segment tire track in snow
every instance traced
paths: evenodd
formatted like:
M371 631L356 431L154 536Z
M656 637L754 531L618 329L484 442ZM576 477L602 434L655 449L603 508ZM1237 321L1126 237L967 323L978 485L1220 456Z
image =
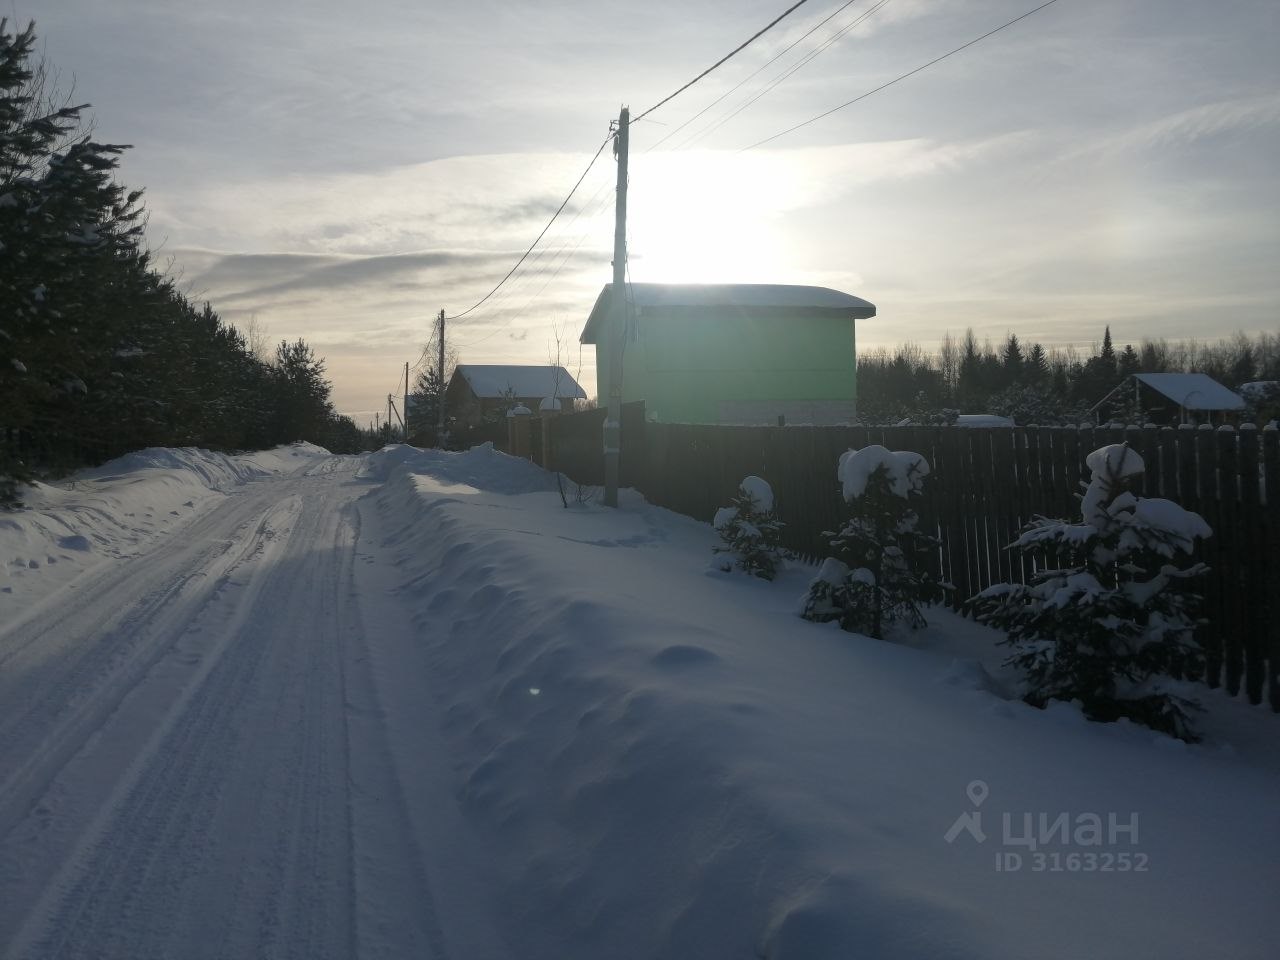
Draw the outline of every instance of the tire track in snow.
M70 856L24 933L20 956L252 956L343 957L351 954L351 874L346 792L347 776L337 644L337 571L349 563L350 544L334 520L341 478L327 477L310 483L287 503L292 532L287 540L267 538L199 612L179 647L202 635L219 637L201 673L169 708L168 724L159 727L89 831L80 856ZM128 713L147 713L127 702L111 723L128 728ZM163 660L157 672L182 667L177 656ZM280 507L266 530L281 526ZM310 635L309 624L324 625L317 636Z
M25 822L4 838L2 849L7 855L24 846L37 853L57 855L65 868L46 885L41 904L31 904L30 919L35 921L50 910L50 901L63 897L71 906L70 915L56 926L69 935L79 914L101 901L103 883L137 887L142 879L131 863L107 863L74 879L69 874L84 849L98 843L122 805L131 803L144 814L170 808L178 823L199 823L206 801L218 794L217 785L197 778L216 768L214 755L201 756L202 766L190 765L196 731L209 726L210 680L216 673L223 684L230 669L239 668L240 675L232 679L242 683L256 661L244 654L248 636L237 633L234 617L220 644L204 644L201 657L179 656L169 671L157 671L161 697L129 696L147 680L145 675L132 676L127 690L110 689L112 703L97 705L96 715L110 714L111 729L93 728L58 768L55 798L43 801L52 817L69 825L89 823L83 837L47 836L46 824ZM293 496L270 507L228 573L251 559L269 562L286 542L278 534L289 530L303 502ZM173 846L164 830L123 831L118 834L135 859ZM207 600L223 599L222 609L231 611L249 590L225 588ZM74 956L62 946L44 945L31 956ZM114 776L114 789L106 796L94 793L95 782ZM190 633L179 626L160 655ZM29 856L6 856L6 863L30 868ZM101 942L94 947L97 956L131 956L130 951L108 953ZM191 612L190 606L168 611L175 619ZM14 887L7 868L1 875L6 891ZM183 791L183 786L206 787L192 794ZM61 740L75 744L64 727Z
M335 461L243 492L187 528L188 543L163 542L113 576L95 575L66 609L46 612L7 638L28 641L29 651L14 654L51 698L82 682L86 690L68 707L50 699L42 712L24 700L16 713L0 698L0 763L31 765L19 798L15 779L0 837L0 954L7 958L298 958L449 958L449 934L465 939L454 955L479 960L506 955L488 943L487 917L475 911L468 848L441 804L452 800L451 769L423 722L434 722L432 705L404 700L420 668L414 632L382 573L380 548L355 569L362 513L354 503L372 485L350 479L360 460ZM95 647L127 644L127 656L112 660ZM32 760L46 741L56 746L43 761ZM28 661L48 649L50 665Z
M160 658L168 652L193 613L215 598L238 568L263 550L273 516L271 490L235 504L227 517L209 517L186 543L171 543L139 564L127 564L97 581L90 590L46 620L30 623L10 647L8 663L0 662L0 703L7 705L0 723L0 838L25 817L54 775L88 742ZM115 610L121 595L129 596L131 584L138 580L149 587L135 604ZM199 537L209 526L222 533L232 526L231 538Z

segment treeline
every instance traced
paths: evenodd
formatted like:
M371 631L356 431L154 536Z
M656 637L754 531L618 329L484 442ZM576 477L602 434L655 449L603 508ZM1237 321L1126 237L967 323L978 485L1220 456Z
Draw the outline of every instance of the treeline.
M33 57L34 25L15 33L0 19L0 504L13 504L19 483L151 445L194 445L221 450L255 449L305 439L339 452L357 450L365 440L353 422L333 412L323 363L303 340L281 344L272 358L255 357L242 335L207 304L193 304L155 267L144 245L142 192L121 186L113 176L124 145L101 142L85 130L85 105L74 105L48 88L44 65Z
M958 413L1012 416L1017 423L1046 425L1076 423L1095 419L1090 410L1131 373L1202 372L1235 391L1248 382L1280 381L1280 334L1262 334L1252 338L1242 334L1210 343L1148 339L1115 349L1108 326L1101 342L1086 355L1072 347L1045 349L1040 343L1023 341L1012 332L1000 346L978 341L970 328L960 340L948 334L935 355L913 344L869 351L858 357L857 380L859 419L880 425L910 419L920 422L944 422ZM1247 395L1255 407L1250 414L1270 418L1280 413L1280 395L1273 389ZM1126 409L1132 400L1127 393L1103 412L1109 417L1131 420L1139 411Z

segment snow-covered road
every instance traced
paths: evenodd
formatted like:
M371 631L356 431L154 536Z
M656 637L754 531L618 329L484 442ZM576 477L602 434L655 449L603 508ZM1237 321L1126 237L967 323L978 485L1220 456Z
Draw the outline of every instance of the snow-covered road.
M369 487L357 475L358 460L333 457L306 463L291 475L247 483L170 535L122 562L102 563L0 628L0 951L6 957L450 957L434 879L446 872L450 896L465 895L467 862L451 862L465 828L442 817L416 823L412 812L433 809L431 792L449 789L432 772L429 729L395 730L390 714L416 725L413 703L389 713L382 705L373 637L385 658L409 640L407 622L381 582L377 538L365 533L358 499ZM482 930L467 930L467 957L499 955ZM473 900L449 912L459 925L475 912ZM360 596L378 597L376 613L361 609Z
M788 560L773 583L721 570L711 525L654 507L629 490L616 510L558 495L552 475L485 446L454 454L399 446L348 459L303 444L234 457L191 449L148 449L29 492L25 508L0 514L0 956L5 960L197 958L450 958L454 960L847 960L954 960L1275 957L1270 905L1280 861L1280 760L1276 715L1202 688L1204 742L1191 746L1128 723L1091 724L1069 703L1038 711L1016 698L996 632L934 607L928 628L883 642L800 620L795 609L813 570Z

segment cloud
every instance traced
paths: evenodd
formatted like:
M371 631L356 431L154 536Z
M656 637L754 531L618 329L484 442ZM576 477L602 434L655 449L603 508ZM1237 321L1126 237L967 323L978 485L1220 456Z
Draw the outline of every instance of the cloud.
M192 274L191 282L217 291L219 303L234 304L255 300L270 301L285 293L308 292L319 295L340 291L353 291L370 286L391 287L407 290L420 288L428 279L427 275L447 272L454 282L461 276L489 276L502 264L511 261L508 253L427 252L381 256L340 256L297 254L227 254L216 260L204 271ZM414 282L395 282L403 277L412 277Z
M1092 154L1110 156L1139 151L1157 151L1187 145L1231 133L1251 131L1280 126L1280 93L1203 104L1175 112L1113 134L1069 154L1063 159L1072 160Z

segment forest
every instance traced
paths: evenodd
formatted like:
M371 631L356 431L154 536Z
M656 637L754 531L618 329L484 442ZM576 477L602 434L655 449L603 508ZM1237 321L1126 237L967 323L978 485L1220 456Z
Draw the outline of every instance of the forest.
M353 421L334 412L323 361L303 339L257 350L208 303L192 302L153 258L145 243L143 191L119 184L115 171L126 145L98 140L84 104L76 104L52 82L48 65L37 55L34 24L19 32L0 20L0 504L15 504L21 483L150 446L196 446L225 451L263 448L304 439L343 453L361 448L365 440Z
M1074 348L1045 348L1039 343L1022 341L1014 332L998 347L987 341L979 343L971 329L960 340L948 334L935 354L912 344L868 351L857 358L858 419L867 425L908 421L943 424L958 414L992 414L1011 417L1019 424L1058 425L1096 421L1093 407L1128 376L1135 373L1199 372L1238 392L1244 384L1260 385L1243 393L1248 403L1246 419L1268 421L1280 414L1280 334L1238 335L1213 342L1148 339L1116 349L1109 326L1086 356ZM1131 408L1132 400L1127 393L1098 411L1103 418L1129 423L1142 422L1142 411Z

